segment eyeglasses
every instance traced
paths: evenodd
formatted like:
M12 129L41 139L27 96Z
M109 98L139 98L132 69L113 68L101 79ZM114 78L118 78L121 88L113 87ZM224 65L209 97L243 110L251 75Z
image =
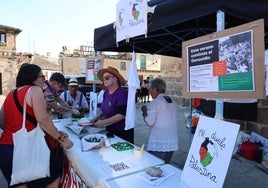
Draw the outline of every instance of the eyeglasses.
M105 75L102 79L102 81L107 80L108 80L112 77L113 77L115 76L108 75L106 77Z
M39 75L38 78L40 78L45 79L45 75Z

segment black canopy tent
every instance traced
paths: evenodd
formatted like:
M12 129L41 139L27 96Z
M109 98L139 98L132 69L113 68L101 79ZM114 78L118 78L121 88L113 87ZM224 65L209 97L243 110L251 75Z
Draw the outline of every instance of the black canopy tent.
M220 10L225 13L225 29L234 27L259 19L263 18L265 25L265 36L264 41L266 50L268 47L268 0L262 0L255 1L251 0L152 0L148 2L148 6L152 7L156 5L155 12L152 14L148 14L148 28L147 39L144 35L132 38L128 44L125 40L116 44L116 33L114 23L95 29L94 34L94 51L101 51L124 52L132 52L134 47L136 53L144 53L164 55L176 57L182 57L182 42L215 32L217 27L217 12ZM253 121L257 121L257 103L251 104L244 104L234 105L231 103L224 103L224 117L229 118ZM203 112L208 115L213 116L215 115L215 101L206 101L203 106Z
M262 18L265 20L265 48L268 49L268 0L262 0L255 1L251 0L173 0L152 0L148 2L148 6L152 7L156 5L155 12L152 14L148 14L148 35L146 39L144 35L132 38L129 43L122 41L116 44L116 35L114 23L95 29L94 34L94 47L95 51L131 52L133 51L133 40L134 44L135 52L140 53L157 54L178 57L182 57L182 42L211 33L216 31L217 21L216 15L218 10L222 10L225 14L225 29L230 28Z

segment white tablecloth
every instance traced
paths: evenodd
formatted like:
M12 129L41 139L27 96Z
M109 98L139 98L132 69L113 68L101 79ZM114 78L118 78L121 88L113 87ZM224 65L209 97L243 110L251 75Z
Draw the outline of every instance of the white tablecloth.
M184 188L190 188L180 179L181 177L182 171L179 169L169 164L164 164L166 165L161 165L160 168L162 167L168 170L169 171L174 173L174 174L165 179L165 180L156 186L150 184L143 180L137 177L142 173L144 173L144 171L139 172L126 176L107 181L106 186L106 187L117 188L156 188L154 187L161 188L171 188L175 187ZM155 181L153 177L151 181Z
M78 135L65 126L70 122L66 119L62 119L58 122L54 123L57 128L68 133L70 139L74 142L74 146L70 149L66 151L66 153L71 165L73 166L80 179L82 179L86 184L94 187L100 184L100 182L106 182L106 181L125 176L142 171L151 166L161 165L164 164L164 161L156 157L145 151L143 156L140 157L134 156L132 150L118 151L111 147L102 147L101 149L97 149L85 152L82 151L81 145L81 141ZM110 139L111 144L118 142L123 142L122 138L116 137Z

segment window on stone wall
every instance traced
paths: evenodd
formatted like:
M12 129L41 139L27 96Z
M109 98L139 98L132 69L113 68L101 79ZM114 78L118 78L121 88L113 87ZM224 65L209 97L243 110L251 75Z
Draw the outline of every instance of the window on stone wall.
M140 58L140 69L142 70L146 70L146 56L145 55L141 55Z
M6 33L0 33L0 46L6 46Z
M126 70L126 62L120 62L120 70Z

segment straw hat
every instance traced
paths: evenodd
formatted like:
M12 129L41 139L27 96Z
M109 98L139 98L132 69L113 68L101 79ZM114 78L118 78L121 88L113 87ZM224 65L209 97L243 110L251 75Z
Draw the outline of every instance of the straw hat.
M125 85L125 80L121 74L120 74L116 68L110 66L108 67L100 70L100 72L99 70L97 74L100 80L102 80L103 76L104 73L107 72L111 74L117 78L120 85Z
M68 87L69 86L78 86L78 82L76 78L71 78L69 81Z

